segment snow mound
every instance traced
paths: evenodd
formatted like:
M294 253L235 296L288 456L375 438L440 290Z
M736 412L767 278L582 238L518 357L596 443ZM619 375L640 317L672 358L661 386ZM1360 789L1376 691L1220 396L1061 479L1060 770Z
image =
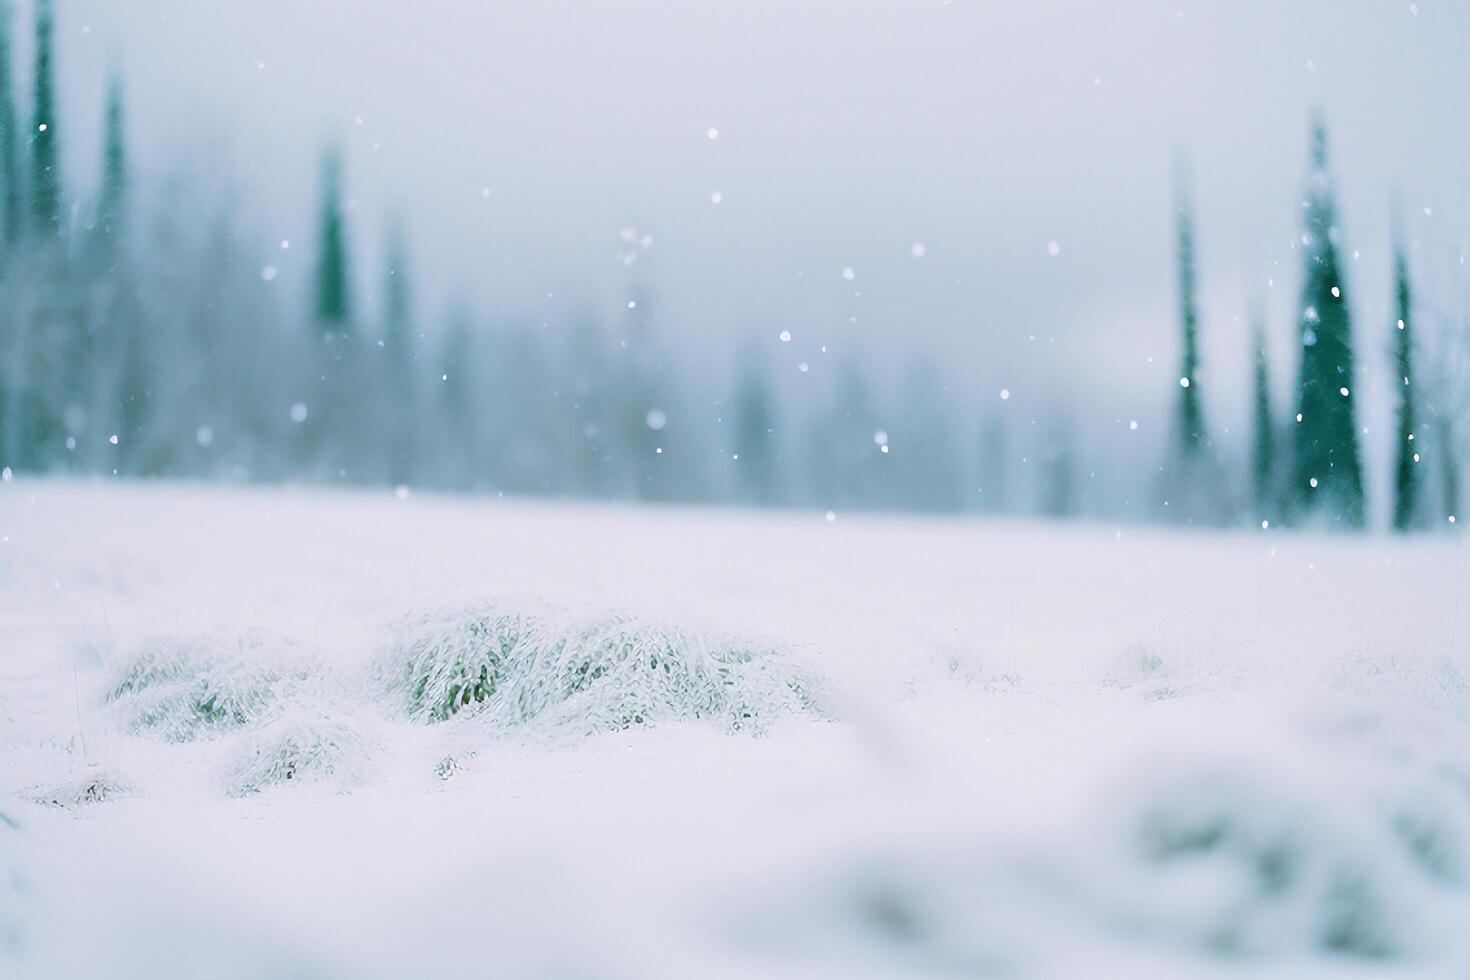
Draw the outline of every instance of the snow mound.
M133 788L128 781L104 769L89 767L87 771L73 778L53 786L49 786L35 794L36 803L70 809L98 804L133 794Z
M1174 961L1178 968L1160 975L1189 975L1210 966L1309 964L1373 971L1373 975L1429 965L1470 963L1470 804L1470 770L1438 759L1356 754L1335 764L1328 752L1319 771L1303 781L1304 767L1192 763L1145 776L1118 772L1109 796L1083 803L1061 848L1054 827L1049 840L1010 839L956 829L896 843L858 846L794 888L767 888L773 898L754 929L769 944L818 956L884 962L897 973L991 973L1024 965L1035 975L1124 975L1137 960Z
M668 720L701 719L721 721L728 730L758 732L775 716L814 710L813 679L782 651L768 644L713 637L620 614L578 614L551 610L520 611L493 608L460 614L421 616L402 625L381 674L411 718L424 723L442 722L460 714L475 714L500 733L533 729L590 733L617 730Z
M1168 903L1147 899L1125 916L1125 925L1176 934L1192 947L1226 956L1257 956L1295 952L1336 954L1374 960L1398 958L1413 947L1410 909L1425 889L1436 889L1435 876L1403 838L1394 819L1382 820L1365 813L1336 815L1293 795L1286 787L1268 786L1244 775L1204 774L1167 786L1135 819L1133 846L1142 865L1134 869L1140 881L1154 881L1158 895L1175 895ZM1420 827L1428 853L1445 848L1448 826L1424 824Z
M354 728L344 723L323 719L304 721L281 719L266 726L252 740L236 764L229 778L229 795L238 797L252 795L276 786L324 783L350 784L360 780L362 766L370 754L367 744Z
M118 708L130 733L148 735L167 741L188 743L266 720L277 714L284 696L307 679L309 671L290 672L272 663L273 645L257 632L230 639L206 636L181 639L161 638L146 643L116 670L103 699Z

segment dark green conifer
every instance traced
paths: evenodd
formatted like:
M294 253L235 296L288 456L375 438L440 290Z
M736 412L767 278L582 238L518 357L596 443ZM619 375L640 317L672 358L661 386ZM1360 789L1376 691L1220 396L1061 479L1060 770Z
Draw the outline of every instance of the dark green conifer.
M341 183L341 153L333 147L324 153L321 172L319 235L316 274L316 298L315 311L319 324L326 333L342 333L350 316L350 300Z
M60 170L58 159L58 131L52 76L53 44L53 10L51 0L36 0L35 17L34 90L34 115L31 136L32 179L30 188L32 217L36 228L40 231L55 234L61 231L63 219L61 203Z
M1411 380L1413 376L1413 337L1410 286L1405 258L1401 247L1396 246L1394 258L1396 310L1397 315L1394 325L1394 388L1397 392L1397 438L1393 527L1399 531L1408 531L1418 522L1419 492L1419 455L1415 440L1417 418L1415 402L1416 392Z
M1302 240L1304 275L1300 315L1301 361L1298 388L1298 408L1288 500L1293 520L1300 522L1315 514L1334 527L1362 528L1366 515L1354 404L1354 367L1347 291L1338 253L1340 231L1329 167L1325 127L1319 118L1313 127L1310 169L1304 202L1305 225Z
M389 479L396 484L407 484L414 472L412 421L416 404L412 370L414 344L407 262L407 245L401 224L395 221L390 227L388 235L384 327L384 352L386 363L388 462Z
M1179 190L1176 205L1176 227L1181 339L1181 362L1179 378L1179 398L1176 431L1181 463L1187 464L1207 447L1208 441L1201 402L1199 381L1198 322L1196 299L1195 251L1192 206L1185 191Z
M0 0L0 217L3 221L0 236L7 246L12 246L20 239L25 225L24 198L19 125L16 113L13 83L11 43L11 16L14 8L11 0Z
M1274 416L1271 404L1268 356L1262 316L1258 311L1253 328L1254 364L1253 381L1252 496L1258 513L1264 520L1274 515L1278 489L1276 485L1275 466L1276 453Z
M108 84L104 124L102 171L95 231L101 252L106 256L115 249L124 230L127 209L128 173L124 126L122 83L119 76L114 75Z

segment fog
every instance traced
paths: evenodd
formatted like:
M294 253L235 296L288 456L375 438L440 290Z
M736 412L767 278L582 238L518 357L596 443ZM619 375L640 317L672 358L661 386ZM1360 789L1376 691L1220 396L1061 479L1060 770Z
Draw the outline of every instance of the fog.
M1103 386L1140 412L1175 372L1170 157L1176 147L1190 156L1198 208L1206 365L1232 382L1247 352L1237 320L1253 300L1268 303L1275 337L1288 354L1298 277L1293 251L1310 109L1321 106L1330 124L1349 248L1362 254L1350 285L1362 328L1378 326L1387 297L1389 198L1396 189L1424 260L1444 264L1463 237L1470 138L1469 8L1455 3L989 3L534 3L80 0L62 5L59 59L73 72L62 109L75 119L77 145L93 140L104 69L113 62L126 70L139 155L204 139L221 141L280 239L311 241L318 143L332 136L346 141L358 260L374 262L385 207L408 212L425 298L465 295L489 308L531 314L580 302L615 311L628 290L619 231L630 226L655 238L644 268L670 321L691 338L791 327L802 338L839 347L856 332L896 355L921 342L937 342L986 387L1039 361L1070 383ZM308 289L310 251L279 261L281 290Z
M1299 348L1302 204L1310 119L1320 111L1329 131L1370 467L1380 481L1389 449L1390 224L1401 223L1427 334L1461 325L1467 188L1470 9L1451 3L897 3L534 3L65 0L57 9L58 132L69 188L95 185L106 76L125 79L129 151L143 183L210 175L249 219L253 254L284 310L306 308L313 288L321 149L339 143L345 155L347 249L357 310L381 307L385 227L396 218L407 227L417 321L426 338L440 337L451 309L473 310L479 321L558 325L580 316L616 326L637 296L652 304L678 371L726 382L737 340L765 351L787 396L815 401L840 359L853 353L895 399L912 364L933 363L957 406L956 439L973 446L976 417L1008 410L1022 426L1061 416L1104 456L1128 455L1134 469L1162 451L1179 374L1174 190L1193 196L1198 250L1202 399L1221 447L1243 454L1249 402L1249 312L1264 309L1278 413L1290 406ZM25 118L29 4L19 4L15 45Z

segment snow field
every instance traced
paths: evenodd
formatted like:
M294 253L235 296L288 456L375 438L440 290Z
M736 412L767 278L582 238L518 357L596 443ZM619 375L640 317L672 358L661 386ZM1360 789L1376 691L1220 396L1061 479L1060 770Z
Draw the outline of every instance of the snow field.
M0 490L0 814L0 952L21 976L160 976L206 961L213 976L390 976L458 968L470 954L512 976L1458 976L1470 961L1470 757L1463 544L1269 534L1196 535L1123 528L583 507L377 494L16 481Z

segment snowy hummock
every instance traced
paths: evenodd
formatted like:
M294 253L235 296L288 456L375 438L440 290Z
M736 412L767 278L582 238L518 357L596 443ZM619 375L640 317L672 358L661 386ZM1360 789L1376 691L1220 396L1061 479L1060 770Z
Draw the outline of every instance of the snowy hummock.
M550 504L409 494L15 480L0 489L0 975L24 977L294 976L741 977L1030 976L1222 977L1457 976L1470 966L1470 588L1461 540L1318 537L1257 530L1212 535L1133 528Z

